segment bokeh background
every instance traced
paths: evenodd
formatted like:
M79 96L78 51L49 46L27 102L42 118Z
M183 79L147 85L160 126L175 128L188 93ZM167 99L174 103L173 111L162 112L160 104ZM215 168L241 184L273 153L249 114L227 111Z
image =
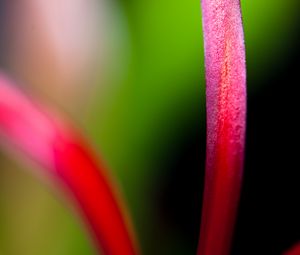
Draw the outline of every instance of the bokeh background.
M200 3L194 0L181 1L177 0L55 0L51 1L29 0L0 0L0 67L43 102L67 114L83 131L117 178L132 216L144 255L177 254L195 254L200 223L205 153L205 96L204 61ZM238 255L257 254L278 254L300 240L300 211L298 207L300 191L298 149L298 108L300 20L299 14L300 2L296 0L241 0L247 53L248 105L247 144L244 183L232 254ZM67 255L95 254L82 223L73 209L49 184L32 174L30 167L0 150L0 255Z

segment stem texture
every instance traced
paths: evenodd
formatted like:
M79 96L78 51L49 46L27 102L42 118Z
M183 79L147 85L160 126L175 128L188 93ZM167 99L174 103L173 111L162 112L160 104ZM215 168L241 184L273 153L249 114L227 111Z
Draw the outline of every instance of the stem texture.
M206 171L199 244L198 249L198 255L225 255L229 254L237 207L239 199L242 178L244 154L245 128L246 104L246 79L245 56L244 40L240 4L240 0L201 0L202 10L205 52L206 84L207 130Z

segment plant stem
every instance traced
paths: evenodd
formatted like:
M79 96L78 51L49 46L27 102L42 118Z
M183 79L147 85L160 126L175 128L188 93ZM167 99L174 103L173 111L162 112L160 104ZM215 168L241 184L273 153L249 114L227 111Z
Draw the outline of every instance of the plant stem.
M203 204L198 255L225 255L229 254L237 207L239 201L242 178L244 154L246 103L246 73L244 40L240 4L240 0L202 0L203 27L204 33L205 51L206 85L207 131L206 171Z
M0 75L0 136L7 143L23 153L27 157L39 164L42 168L46 170L46 175L55 180L59 183L61 188L72 198L86 223L94 240L100 254L111 255L135 255L139 254L129 219L126 214L126 210L119 195L116 187L107 173L103 164L99 164L92 152L90 147L70 124L47 111L42 107L23 95L18 89L14 88L13 83L2 75Z

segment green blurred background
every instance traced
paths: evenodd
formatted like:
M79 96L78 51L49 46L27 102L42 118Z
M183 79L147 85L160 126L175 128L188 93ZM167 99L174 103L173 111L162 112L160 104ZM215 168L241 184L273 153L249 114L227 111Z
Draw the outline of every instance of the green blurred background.
M92 96L83 102L84 110L78 109L75 104L64 105L64 95L58 99L49 96L47 101L69 114L84 131L86 135L108 164L111 170L118 180L131 213L143 254L195 254L198 235L205 151L205 98L204 59L200 3L194 0L181 1L177 0L128 0L110 1L106 0L105 4L107 19L105 34L110 41L107 60L96 71ZM29 168L1 151L0 160L0 254L11 255L33 255L37 254L50 255L70 254L74 255L95 254L80 220L72 208L46 183L37 178L29 171L19 171ZM288 65L291 57L296 48L295 42L298 38L298 16L300 4L298 0L241 0L242 7L247 55L248 83L248 92L250 96L259 94L263 84L262 80ZM1 68L18 75L8 58L13 50L9 42L11 24L18 27L7 13L7 2L1 0L0 9L2 19L1 32ZM40 97L47 97L47 90L39 89ZM23 77L19 74L18 79L22 81Z

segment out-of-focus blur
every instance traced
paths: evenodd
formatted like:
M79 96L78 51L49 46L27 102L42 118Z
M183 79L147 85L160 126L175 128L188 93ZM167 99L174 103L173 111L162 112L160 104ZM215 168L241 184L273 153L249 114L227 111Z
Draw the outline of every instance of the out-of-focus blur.
M195 254L198 237L205 153L205 102L204 59L200 5L199 1L159 0L56 0L50 1L28 0L1 0L0 5L0 68L5 71L30 93L34 93L41 101L69 115L83 130L95 147L102 155L120 184L133 219L143 254ZM300 5L299 0L241 0L247 53L248 91L248 111L247 144L245 176L237 227L232 254L278 254L300 240L300 212L295 205L300 193L297 175L298 161L289 141L295 141L298 130L296 126L297 107L296 88L299 83L299 40L300 22L298 12ZM11 255L95 254L80 220L59 193L26 170L28 166L0 151L0 254Z

